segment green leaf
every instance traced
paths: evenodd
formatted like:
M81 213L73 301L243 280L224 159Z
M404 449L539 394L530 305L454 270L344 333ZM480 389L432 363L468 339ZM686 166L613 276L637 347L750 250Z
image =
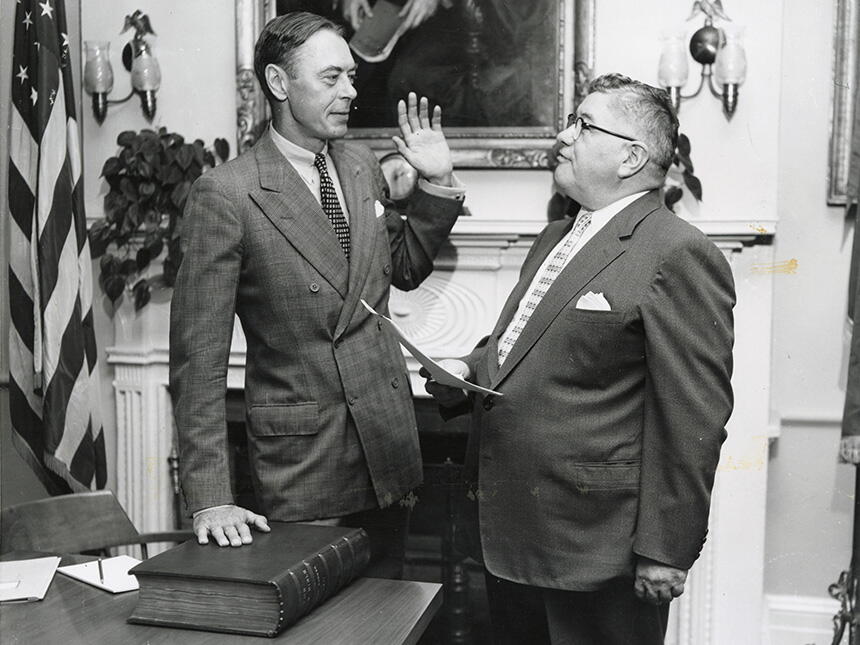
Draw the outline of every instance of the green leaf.
M151 295L149 283L146 279L140 279L134 286L132 290L133 293L135 310L138 311L144 307L149 302Z
M107 178L112 177L118 174L122 168L122 165L117 157L111 157L106 160L104 164L100 175Z
M674 212L674 204L678 202L681 199L683 192L678 186L672 186L665 190L664 198L664 202L667 208Z
M128 130L120 133L117 138L117 144L124 147L129 146L136 140L137 134L133 131Z
M225 161L229 158L230 148L229 144L226 139L222 138L216 138L214 142L214 146L215 152L221 161Z
M691 147L690 142L688 137L682 133L679 133L678 138L678 143L677 147L680 152L684 155L689 156L691 151Z
M693 163L688 155L683 153L679 152L678 157L681 165L686 172L693 173L694 171Z
M104 278L117 274L119 267L119 262L113 254L105 254L100 261L100 272Z
M156 186L152 182L146 181L139 184L138 191L141 197L148 197L153 195L156 190Z
M137 188L132 180L127 177L123 177L120 183L120 189L124 196L130 201L136 201L139 197Z
M171 194L171 200L176 207L180 210L184 209L184 206L190 190L191 182L185 181L175 187Z
M119 264L118 273L123 276L127 277L135 273L137 269L137 264L135 260L128 257Z
M108 245L107 232L107 223L103 221L93 223L88 232L88 240L90 248L91 258L101 258L106 251Z
M149 251L151 257L156 258L160 255L163 249L164 245L163 241L160 235L155 235L150 241L146 242L146 247Z
M690 172L684 172L683 176L685 185L687 186L697 201L702 201L702 186L700 180Z
M137 271L140 272L147 268L149 266L151 259L151 253L148 248L144 247L137 250L135 259L136 263Z
M176 160L177 165L183 170L186 170L189 166L194 158L194 148L189 143L188 145L184 145L177 151Z
M103 285L105 293L113 304L123 294L125 287L125 281L120 275L112 275L105 279Z

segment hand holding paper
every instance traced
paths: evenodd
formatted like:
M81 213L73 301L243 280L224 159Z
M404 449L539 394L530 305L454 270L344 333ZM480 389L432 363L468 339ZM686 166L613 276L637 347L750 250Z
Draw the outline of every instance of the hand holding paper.
M384 326L393 332L399 343L408 350L413 357L424 367L432 380L441 385L477 392L502 396L501 393L476 385L447 370L441 365L429 357L416 347L390 319L376 312L367 302L362 299L361 303L370 313L380 318ZM466 378L468 378L468 367L466 367Z

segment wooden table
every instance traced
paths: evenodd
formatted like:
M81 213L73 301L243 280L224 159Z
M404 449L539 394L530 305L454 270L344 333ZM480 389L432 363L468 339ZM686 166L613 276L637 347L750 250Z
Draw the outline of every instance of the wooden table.
M43 601L23 603L5 603L0 606L0 639L4 645L35 645L59 643L78 644L120 644L124 645L181 643L189 645L245 643L266 643L266 638L132 624L126 622L137 601L138 591L115 595L57 573ZM441 584L369 578L360 578L272 640L280 645L415 645L441 604Z

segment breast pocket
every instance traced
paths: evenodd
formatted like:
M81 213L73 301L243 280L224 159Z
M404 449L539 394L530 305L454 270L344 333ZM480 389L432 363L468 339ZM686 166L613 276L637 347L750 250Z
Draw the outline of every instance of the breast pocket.
M559 344L567 349L567 356L576 380L585 386L598 385L602 387L617 379L630 369L644 361L644 339L638 321L628 319L623 311L604 311L572 309L565 312L565 338Z

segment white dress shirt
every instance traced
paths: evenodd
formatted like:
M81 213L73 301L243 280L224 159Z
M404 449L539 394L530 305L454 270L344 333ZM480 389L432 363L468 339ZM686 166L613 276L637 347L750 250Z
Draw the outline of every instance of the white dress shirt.
M592 213L591 222L585 230L566 259L563 266L566 267L583 246L591 239L618 213L641 196L645 195L649 191L642 191L624 197ZM574 227L572 228L547 255L520 301L518 307L505 331L499 338L503 339L508 336L519 319L529 300L529 296L544 273L547 265L561 248L569 236L573 233Z

